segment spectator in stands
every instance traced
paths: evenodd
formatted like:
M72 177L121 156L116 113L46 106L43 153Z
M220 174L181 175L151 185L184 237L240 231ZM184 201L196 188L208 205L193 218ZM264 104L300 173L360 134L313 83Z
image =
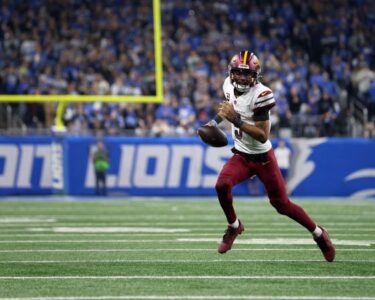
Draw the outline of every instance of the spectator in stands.
M364 137L369 138L375 138L375 121L369 121L367 122L366 122L364 130Z
M25 111L24 109L23 119L26 126L30 128L41 128L45 126L46 117L45 116L44 106L42 104L38 103L29 103L25 105Z
M89 128L89 117L84 108L83 104L79 103L78 103L73 106L69 107L66 111L64 116L64 120L66 124L69 131L69 132L73 133L78 134L86 133L88 128Z
M353 1L343 0L338 8L335 2L297 1L292 0L255 2L229 0L222 3L195 0L162 3L163 25L163 43L164 91L165 97L178 100L172 106L176 117L180 99L187 97L198 120L206 114L213 118L215 105L223 98L219 79L231 53L244 48L250 48L260 55L266 74L262 82L272 87L280 102L289 101L275 116L280 122L280 126L294 126L299 130L292 130L296 136L314 136L319 134L320 121L317 105L326 90L341 110L351 112L349 105L356 96L363 100L370 88L370 83L374 78L375 57L374 53L375 37L373 33L375 2L370 0ZM2 32L0 36L0 93L5 94L37 94L155 95L155 75L152 1L109 2L103 1L69 2L42 1L8 1L6 6L0 13ZM146 103L137 114L138 123L135 132L144 132L143 126L148 129L154 126L155 118L165 129L160 134L174 134L180 122L160 119L160 111L167 111L165 107L159 110L158 105L146 113L149 107ZM89 106L84 106L85 113L89 118L89 128L102 131L106 120L111 119L111 111L93 114ZM73 133L79 133L85 121L69 120L68 127ZM133 126L125 122L118 122L116 133ZM23 121L29 126L36 126L26 114ZM14 115L21 110L11 105ZM110 106L108 110L117 110L116 106ZM128 121L134 121L132 111ZM120 112L125 119L124 111Z
M142 135L142 131L143 133L146 129L146 125L145 122L142 118L141 108L139 105L132 103L127 103L121 106L122 114L124 121L124 129L126 130L126 134L129 135Z
M178 105L176 97L172 94L166 95L163 103L159 105L155 112L155 122L152 126L152 131L153 135L159 136L164 135L170 135L174 133L174 128L177 124L177 119L176 110Z
M372 79L370 82L368 90L365 96L366 99L365 104L367 105L368 109L368 118L371 122L371 120L375 120L375 79Z
M124 126L124 119L121 113L119 111L117 106L116 108L112 108L109 113L105 115L104 123L104 127L105 129L107 134L112 135L117 135L120 133L120 129L125 127Z
M333 99L327 91L324 91L322 97L319 102L318 106L318 110L320 117L321 122L320 123L320 136L333 136L335 132L334 122L339 112L338 109L338 105L335 105L335 103Z
M195 131L195 126L196 119L195 112L190 102L189 98L186 97L181 99L177 109L177 117L179 121L179 123L176 129L176 133L179 135L193 135Z

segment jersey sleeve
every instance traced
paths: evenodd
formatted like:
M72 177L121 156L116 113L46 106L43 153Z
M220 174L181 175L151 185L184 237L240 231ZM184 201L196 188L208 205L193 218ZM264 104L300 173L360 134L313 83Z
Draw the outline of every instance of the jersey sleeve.
M225 97L225 99L229 101L230 99L229 88L230 84L231 86L230 79L228 76L224 81L222 88L223 89L223 93Z
M254 104L254 106L253 111L256 112L265 111L269 111L276 103L273 94L271 90L265 90L259 94Z

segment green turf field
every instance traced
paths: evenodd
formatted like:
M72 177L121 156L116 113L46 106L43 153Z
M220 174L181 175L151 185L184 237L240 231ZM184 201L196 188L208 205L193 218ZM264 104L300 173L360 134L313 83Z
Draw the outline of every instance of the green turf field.
M245 232L238 239L231 251L223 255L217 253L217 243L226 228L224 216L216 199L189 200L179 199L157 200L137 199L85 201L58 201L0 202L0 299L57 300L84 299L279 299L375 299L375 201L334 200L324 201L297 201L322 225L326 226L337 246L337 257L335 263L327 263L306 230L284 216L279 216L266 200L235 201L239 216L245 225Z

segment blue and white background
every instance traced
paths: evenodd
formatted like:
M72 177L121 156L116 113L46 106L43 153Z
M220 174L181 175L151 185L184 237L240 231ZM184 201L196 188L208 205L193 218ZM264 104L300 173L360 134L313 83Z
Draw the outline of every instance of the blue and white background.
M224 163L231 155L230 146L222 148L207 147L197 138L149 138L127 137L108 137L104 139L110 158L110 166L107 179L109 193L127 195L178 195L182 196L207 195L215 195L214 185L219 171ZM63 193L73 195L94 195L94 175L91 155L96 139L89 137L66 137L59 140L52 137L0 137L0 195L25 194L44 194ZM291 139L287 145L292 148L293 156L288 185L290 194L294 196L338 196L375 197L375 141L367 139L347 139L334 138L330 139ZM248 181L235 188L235 195L263 194L265 190L255 181Z

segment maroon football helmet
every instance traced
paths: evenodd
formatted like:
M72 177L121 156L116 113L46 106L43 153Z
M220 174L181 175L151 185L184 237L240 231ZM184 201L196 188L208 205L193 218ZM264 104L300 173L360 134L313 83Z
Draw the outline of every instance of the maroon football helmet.
M228 69L231 82L238 92L242 93L246 93L258 80L259 75L261 71L261 68L259 60L255 54L251 52L246 50L247 51L242 51L234 56L231 60L228 66Z

